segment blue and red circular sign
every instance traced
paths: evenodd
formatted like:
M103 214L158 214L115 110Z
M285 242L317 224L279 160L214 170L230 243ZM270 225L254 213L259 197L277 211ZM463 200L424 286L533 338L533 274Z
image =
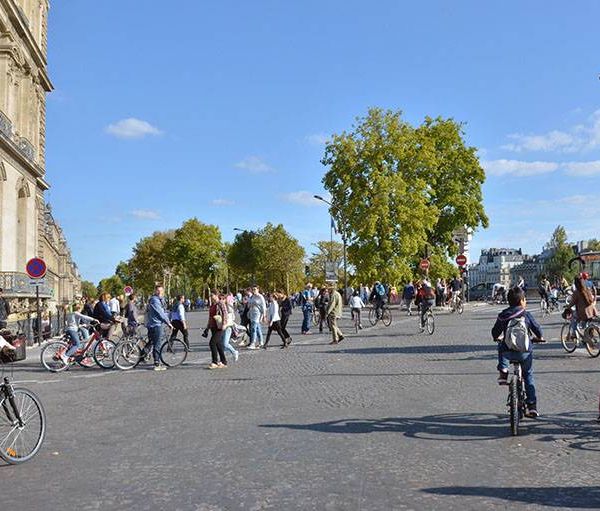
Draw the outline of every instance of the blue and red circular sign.
M34 279L38 279L42 278L46 275L47 269L46 263L43 259L39 258L33 258L28 261L26 268L26 272L30 278Z

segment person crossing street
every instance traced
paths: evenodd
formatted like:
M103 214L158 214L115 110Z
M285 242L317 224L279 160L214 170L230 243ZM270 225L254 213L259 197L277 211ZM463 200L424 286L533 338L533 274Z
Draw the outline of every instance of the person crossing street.
M341 318L343 309L342 297L335 287L331 285L329 294L330 296L327 312L327 321L332 334L332 340L329 344L337 344L344 340L344 336L337 324L337 320Z

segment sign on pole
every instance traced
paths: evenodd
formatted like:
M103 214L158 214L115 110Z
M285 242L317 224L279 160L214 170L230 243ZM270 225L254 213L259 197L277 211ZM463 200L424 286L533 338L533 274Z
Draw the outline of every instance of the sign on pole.
M325 261L325 282L337 282L338 280L337 272L338 266L338 261Z
M426 271L428 271L430 267L430 261L427 259L422 259L420 262L419 266L421 270Z
M131 295L133 292L133 288L130 286L125 286L124 289L124 294L127 296Z
M31 279L39 279L43 278L46 274L47 268L46 264L44 260L40 258L32 258L27 262L26 267L26 272Z
M463 254L459 254L456 258L456 262L458 266L462 267L466 265L467 263L467 257Z

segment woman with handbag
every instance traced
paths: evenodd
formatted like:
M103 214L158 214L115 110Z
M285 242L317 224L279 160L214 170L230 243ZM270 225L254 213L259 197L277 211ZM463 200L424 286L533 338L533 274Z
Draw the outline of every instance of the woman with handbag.
M217 292L213 291L211 295L208 321L206 330L210 330L211 334L209 345L211 351L212 361L208 367L209 369L226 368L227 362L224 351L223 342L223 333L227 318L227 309L224 305Z

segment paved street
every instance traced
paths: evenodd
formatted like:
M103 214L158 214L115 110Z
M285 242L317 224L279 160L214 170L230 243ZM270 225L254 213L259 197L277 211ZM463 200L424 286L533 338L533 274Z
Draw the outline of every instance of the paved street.
M541 419L526 422L522 437L510 437L505 405L506 389L496 385L496 347L489 334L497 309L486 305L469 309L463 317L437 314L435 335L418 334L417 319L395 316L392 328L378 326L350 336L337 347L329 346L326 336L295 336L291 349L279 350L277 338L268 352L246 352L226 370L206 371L207 342L200 337L202 313L192 313L194 352L183 367L160 373L142 369L126 373L75 368L65 374L49 375L34 357L16 367L13 376L41 395L48 415L48 435L42 450L34 461L18 467L0 466L2 510L56 509L107 510L251 510L547 509L552 508L595 509L600 507L600 488L596 480L600 447L600 426L595 424L598 406L598 359L590 359L584 349L568 356L557 341L561 319L557 313L543 322L549 343L536 349L536 371ZM292 330L298 333L300 314L296 308ZM341 325L350 330L348 318Z

